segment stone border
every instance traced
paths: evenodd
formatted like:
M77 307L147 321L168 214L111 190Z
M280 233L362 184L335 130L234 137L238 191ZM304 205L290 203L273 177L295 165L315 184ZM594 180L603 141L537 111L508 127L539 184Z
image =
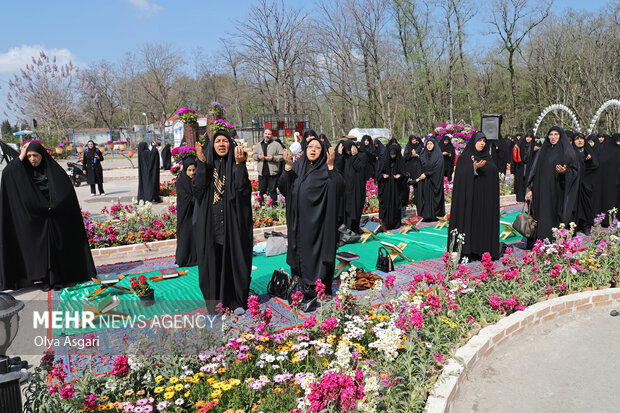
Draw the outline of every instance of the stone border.
M169 239L171 240L158 241L114 247L90 249L96 266L114 264L122 262L129 262L140 261L151 258L158 258L167 257L175 255L176 249L176 239ZM279 232L286 233L287 229L286 225L281 225L269 227L254 228L253 233L255 238L259 240L263 240L262 233L275 231ZM516 195L506 195L500 197L500 205L504 206L512 204L516 202ZM378 217L378 213L363 215L363 217ZM172 197L167 197L163 200L166 204L170 203ZM415 208L410 208L406 210L409 215L414 212ZM446 210L449 210L451 204L446 204Z
M425 408L425 413L449 413L452 403L458 394L461 384L467 376L465 369L471 370L480 360L493 352L499 345L516 336L527 328L552 320L560 316L567 314L599 307L611 306L620 304L620 288L607 288L609 289L582 292L540 302L530 306L523 311L518 312L502 319L498 323L486 327L456 351L455 356L463 361L459 362L453 358L448 361L436 383L427 401Z

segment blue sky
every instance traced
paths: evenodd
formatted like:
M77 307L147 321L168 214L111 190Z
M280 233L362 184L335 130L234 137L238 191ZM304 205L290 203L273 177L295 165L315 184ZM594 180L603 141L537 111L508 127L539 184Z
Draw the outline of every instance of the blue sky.
M125 52L134 50L144 42L168 42L177 46L186 53L199 46L207 54L221 48L219 39L234 30L236 22L244 19L251 5L256 4L257 0L187 0L181 1L159 0L20 0L22 1L2 1L0 32L0 115L4 109L8 78L30 61L30 57L42 48L64 60L72 59L74 63L86 65L103 59L114 62L119 61ZM570 7L577 10L596 11L609 2L605 0L556 0L554 10L558 12ZM308 10L312 9L313 0L285 0L285 5L302 6ZM488 42L490 38L481 31L471 34L477 45ZM490 0L480 0L479 5L490 4ZM485 19L480 12L475 18Z

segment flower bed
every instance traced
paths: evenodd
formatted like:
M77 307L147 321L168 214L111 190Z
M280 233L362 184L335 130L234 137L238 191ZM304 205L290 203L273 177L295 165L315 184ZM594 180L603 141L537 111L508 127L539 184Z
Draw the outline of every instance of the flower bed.
M222 335L204 343L205 349L198 355L171 355L164 360L141 355L134 347L128 355L119 355L112 370L100 376L85 375L74 381L67 381L64 363L48 354L36 370L28 390L27 409L45 405L52 411L74 412L91 411L237 412L406 411L421 411L447 357L483 325L496 322L505 315L519 311L553 294L563 295L586 288L595 288L617 282L620 265L620 225L616 219L607 231L596 226L589 240L573 235L573 227L557 229L555 242L538 242L532 251L521 257L508 248L502 261L493 262L488 253L483 256L481 273L460 261L459 247L444 254L445 272L439 273L427 272L416 274L410 283L396 287L396 277L390 273L363 296L352 294L355 268L343 274L340 288L331 303L325 304L325 286L317 282L315 288L320 301L324 304L316 313L296 323L299 327L278 332L270 308L261 308L256 296L251 296L248 303L249 320L242 322L226 312ZM300 294L294 297L293 308L298 309ZM377 297L382 304L371 306Z
M134 202L125 206L120 203L113 204L109 209L105 207L101 212L107 216L106 220L94 220L89 212L83 210L82 214L90 248L100 248L136 244L159 240L164 240L176 238L176 205L170 205L164 212L157 214L153 213L152 203Z

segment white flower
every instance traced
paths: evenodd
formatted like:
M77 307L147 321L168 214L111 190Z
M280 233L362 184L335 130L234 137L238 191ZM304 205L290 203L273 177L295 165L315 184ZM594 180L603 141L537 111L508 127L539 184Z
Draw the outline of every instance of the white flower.
M176 400L175 403L178 407L179 406L183 405L184 401L184 399L180 398Z
M398 353L398 349L401 344L401 337L404 333L395 325L393 320L391 320L387 327L383 329L383 326L379 327L381 323L374 327L373 330L377 338L377 340L369 344L368 347L376 348L383 353L383 355L387 361L393 361L396 357Z
M328 367L330 369L337 368L342 371L347 371L350 367L349 368L350 361L352 357L351 353L349 350L349 346L344 341L340 341L338 344L335 355L336 356L335 360L330 363Z

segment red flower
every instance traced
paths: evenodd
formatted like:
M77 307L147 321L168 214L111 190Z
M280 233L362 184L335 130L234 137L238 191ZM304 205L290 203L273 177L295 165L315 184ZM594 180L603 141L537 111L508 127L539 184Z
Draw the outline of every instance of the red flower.
M139 276L138 281L142 283L145 283L147 279L146 278L144 275L140 275L142 276Z

